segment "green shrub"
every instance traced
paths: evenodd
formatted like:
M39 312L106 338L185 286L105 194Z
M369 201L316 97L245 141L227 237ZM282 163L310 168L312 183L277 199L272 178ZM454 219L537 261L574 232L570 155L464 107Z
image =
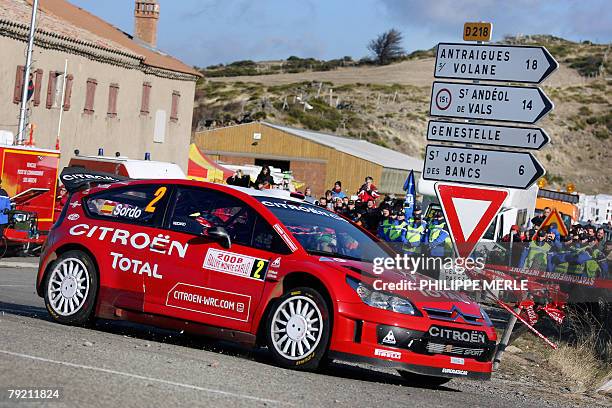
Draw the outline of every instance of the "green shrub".
M265 120L267 115L266 116L266 112L262 111L258 111L253 114L252 117L255 120Z
M606 140L609 138L610 134L609 130L603 129L597 129L593 134L597 139L602 140Z
M581 75L590 76L599 73L599 69L603 61L603 54L599 54L593 55L591 54L568 59L567 62L569 62L569 67L577 70Z

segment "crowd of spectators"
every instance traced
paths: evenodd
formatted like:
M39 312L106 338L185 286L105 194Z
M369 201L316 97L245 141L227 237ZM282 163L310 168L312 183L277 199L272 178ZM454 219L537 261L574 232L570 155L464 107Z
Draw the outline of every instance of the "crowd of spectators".
M442 211L435 211L426 218L417 202L407 218L403 199L398 199L393 195L385 195L381 197L372 177L367 176L357 193L344 192L341 181L336 181L333 187L318 198L314 197L310 187L305 188L304 193L306 201L342 215L354 222L393 246L399 251L413 255L448 256L452 254L452 243ZM503 237L501 243L505 250L505 261L511 266L543 270L589 277L608 277L608 266L611 254L610 225L595 226L591 224L583 225L577 224L571 227L567 235L562 235L556 223L541 229L542 224L551 213L551 209L547 207L541 214L531 219L530 228L521 228L516 225L512 226L510 233ZM228 184L264 189L282 187L275 184L268 166L264 166L254 183L239 170L227 180Z

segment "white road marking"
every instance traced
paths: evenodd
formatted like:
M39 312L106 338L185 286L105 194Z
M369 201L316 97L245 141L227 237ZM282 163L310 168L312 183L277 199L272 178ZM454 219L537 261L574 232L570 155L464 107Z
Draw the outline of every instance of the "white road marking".
M11 285L13 284L9 284L3 285L5 284L0 284L0 287L30 287L33 285L25 285L17 284Z
M282 405L293 405L288 403L269 399L262 398L215 389L201 387L194 385L177 382L151 377L143 376L131 373L91 366L49 359L26 354L13 352L5 350L0 350L1 354L24 358L48 363L94 371L123 376L137 379L169 385L215 394L244 399L260 402L277 404Z

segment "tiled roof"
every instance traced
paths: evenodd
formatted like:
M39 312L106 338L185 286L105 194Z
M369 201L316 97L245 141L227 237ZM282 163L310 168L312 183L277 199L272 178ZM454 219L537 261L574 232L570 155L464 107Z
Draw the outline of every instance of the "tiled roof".
M149 67L196 76L202 76L198 71L176 59L157 50L149 48L109 23L94 15L64 0L40 0L37 24L37 40L41 37L47 37L78 44L85 53L89 47L92 52L101 52L116 54L122 58L134 59L131 64L143 64L145 69ZM22 28L30 26L31 6L32 0L0 0L0 36L6 27Z

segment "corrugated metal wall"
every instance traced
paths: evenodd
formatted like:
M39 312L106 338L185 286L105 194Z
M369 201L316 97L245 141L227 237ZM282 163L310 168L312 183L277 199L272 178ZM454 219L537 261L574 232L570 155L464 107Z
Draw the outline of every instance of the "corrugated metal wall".
M382 172L382 166L341 152L323 145L308 140L270 127L258 122L247 124L215 129L196 133L194 140L197 146L207 154L216 154L222 156L226 153L240 153L242 157L297 161L307 161L311 159L321 160L327 163L324 176L318 172L312 177L323 177L325 181L322 185L326 189L331 188L336 180L342 180L343 188L348 195L357 193L358 188L363 184L365 176L371 176L375 179L375 183L379 184ZM261 133L261 139L256 141L253 137L255 133ZM307 185L312 184L312 180L303 180ZM316 195L320 195L325 191L314 191Z

